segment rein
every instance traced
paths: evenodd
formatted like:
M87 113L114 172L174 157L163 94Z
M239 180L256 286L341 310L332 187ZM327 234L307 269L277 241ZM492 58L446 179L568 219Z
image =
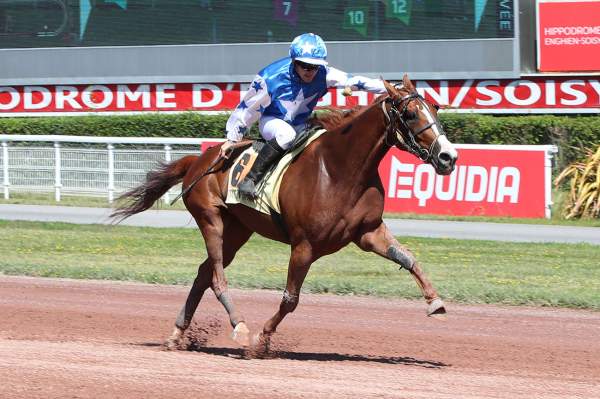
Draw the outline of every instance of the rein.
M397 141L404 146L407 150L426 162L430 161L439 138L443 133L437 134L436 138L431 144L429 148L424 148L417 143L416 138L425 131L435 125L436 125L442 133L443 129L437 120L435 120L414 133L403 117L411 101L416 99L426 106L423 97L415 91L401 98L397 99L389 97L382 101L382 109L387 121L387 127L385 137L385 144L391 147L396 143L390 143L388 138L391 133L396 135ZM391 104L389 113L385 105L389 103Z
M213 172L215 167L220 160L228 158L226 158L220 155L220 156L216 158L205 172L201 175L192 181L192 182L189 186L184 189L182 189L181 193L174 198L170 203L171 206L178 200L188 193L202 178L209 174Z
M184 188L182 186L182 192L173 200L170 203L171 206L178 200L184 196L204 177L214 172L215 172L215 168L219 161L223 160L224 162L229 159L229 156L225 156L219 155L211 164L204 173L192 181L188 187ZM244 147L249 145L248 141L242 141L232 144L230 155L234 151L239 148Z

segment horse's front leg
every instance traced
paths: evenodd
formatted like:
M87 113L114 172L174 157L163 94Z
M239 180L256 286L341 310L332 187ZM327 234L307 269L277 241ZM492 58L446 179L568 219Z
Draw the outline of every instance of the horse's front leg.
M287 282L283 297L278 310L264 325L262 333L258 335L255 344L261 349L268 350L268 346L272 335L285 316L295 310L299 302L300 290L311 265L313 261L312 246L306 241L292 247L288 270Z
M403 268L409 271L414 278L429 306L427 312L428 316L433 316L446 313L443 301L439 297L433 286L422 270L417 260L410 250L403 246L398 242L385 224L382 222L377 228L363 231L355 242L361 249L375 253L398 264Z

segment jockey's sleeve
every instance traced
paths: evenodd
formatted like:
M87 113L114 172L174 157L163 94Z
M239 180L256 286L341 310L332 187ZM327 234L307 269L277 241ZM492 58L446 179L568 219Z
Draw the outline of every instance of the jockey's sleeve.
M230 116L226 124L227 139L235 142L240 141L251 127L260 117L265 108L272 102L267 87L266 83L262 77L257 75L251 84L240 103Z
M379 94L386 93L386 90L382 80L378 79L373 79L361 76L354 76L333 67L327 67L327 74L326 78L328 87L350 87L354 90L361 90Z

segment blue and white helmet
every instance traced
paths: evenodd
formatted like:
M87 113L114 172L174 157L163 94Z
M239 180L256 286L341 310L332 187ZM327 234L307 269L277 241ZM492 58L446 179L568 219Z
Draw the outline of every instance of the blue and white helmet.
M292 59L311 64L320 65L326 65L329 63L326 61L327 55L327 49L325 44L321 37L313 33L304 33L293 40L290 47L289 54Z

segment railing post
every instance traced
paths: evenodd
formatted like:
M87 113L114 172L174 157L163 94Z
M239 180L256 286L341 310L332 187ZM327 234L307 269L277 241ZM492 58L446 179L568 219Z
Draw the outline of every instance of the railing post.
M55 156L55 201L60 203L61 199L61 189L62 185L61 180L61 150L60 152L61 147L60 142L54 142Z
M544 184L545 188L545 217L549 220L552 216L552 205L554 204L552 200L552 159L554 158L554 154L558 153L558 146L548 146L546 151L544 164L545 168L545 180Z
M3 160L3 183L4 199L9 200L9 188L10 184L9 175L9 166L8 149L8 145L7 141L2 141L1 146L2 144Z
M114 201L114 192L115 188L114 181L114 147L112 143L107 144L108 154L108 202L111 203Z
M170 145L164 145L165 155L165 159L166 163L170 163L171 161L171 151L172 149ZM169 194L169 190L167 190L163 197L164 202L167 204L170 202Z

